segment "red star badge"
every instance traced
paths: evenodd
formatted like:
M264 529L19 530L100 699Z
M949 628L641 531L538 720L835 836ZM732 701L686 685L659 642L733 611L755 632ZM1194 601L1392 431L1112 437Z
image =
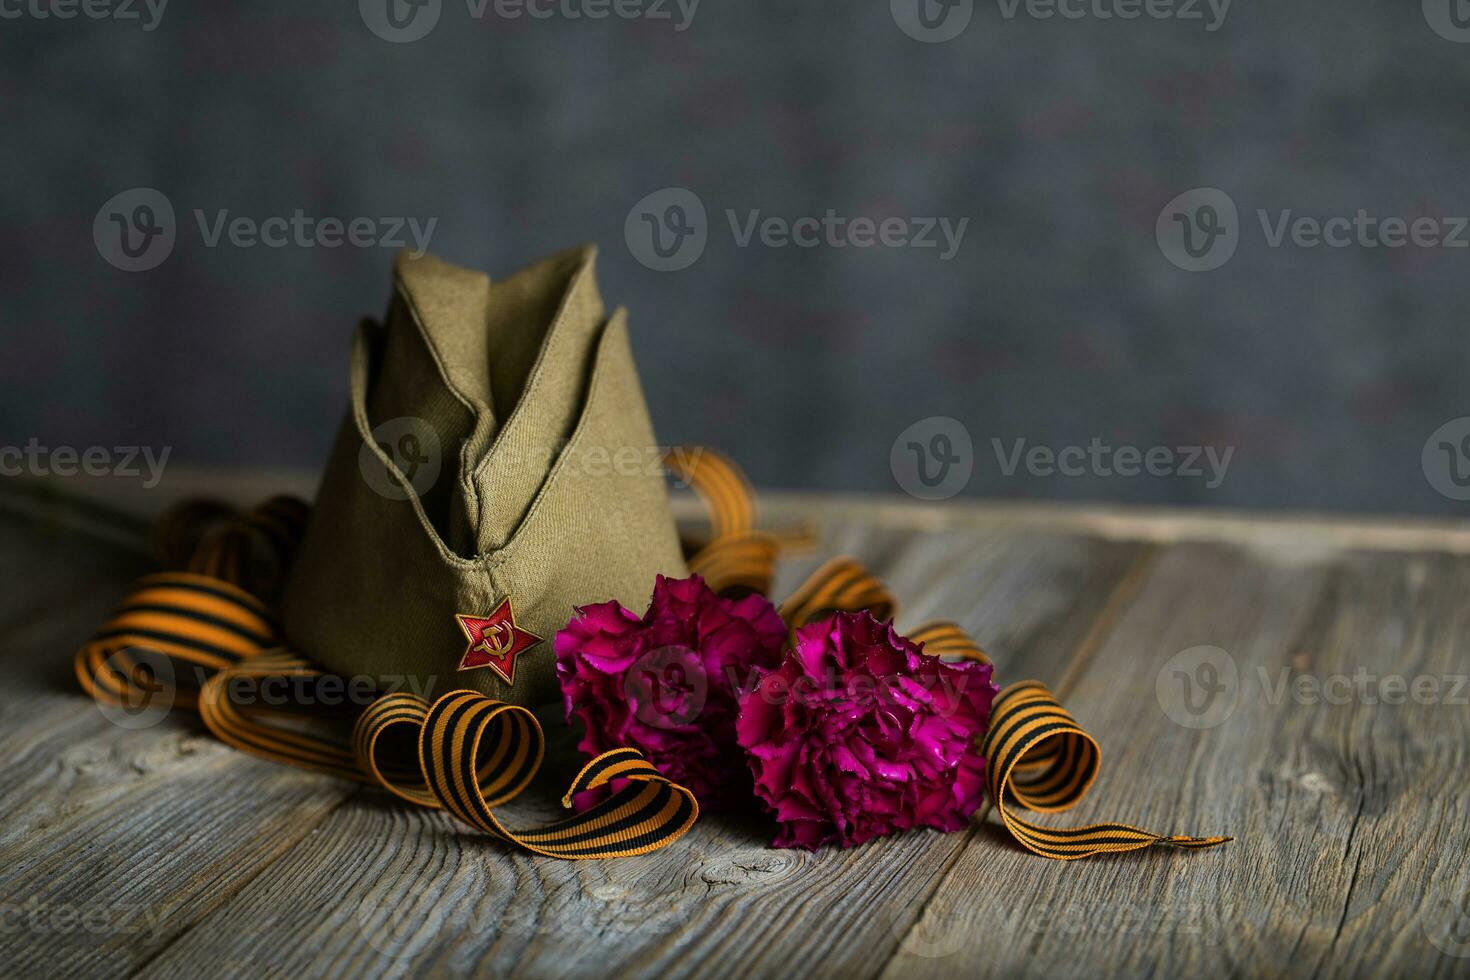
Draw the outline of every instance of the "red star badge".
M489 617L478 617L458 613L455 618L469 641L458 668L462 671L488 666L508 684L514 684L516 656L538 643L542 642L542 638L518 626L515 622L510 598L506 597Z

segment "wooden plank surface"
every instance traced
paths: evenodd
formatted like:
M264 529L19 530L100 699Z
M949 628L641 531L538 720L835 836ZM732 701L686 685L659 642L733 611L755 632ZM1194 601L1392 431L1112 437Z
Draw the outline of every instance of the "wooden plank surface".
M151 964L146 976L195 976L216 958L245 959L256 947L251 938L266 930L279 939L286 971L345 975L361 971L601 976L615 963L621 971L647 976L797 971L833 975L861 973L891 954L906 923L898 917L923 899L963 844L963 835L911 834L858 849L814 855L766 848L772 830L759 820L707 814L685 839L637 861L554 864L506 851L435 815L409 814L376 798L361 798L333 814L287 858L293 871L262 876ZM960 544L945 536L899 538L855 524L828 527L828 537L859 558L883 565L900 595L928 596L911 614L923 619L933 604L964 597L971 629L997 636L996 656L1050 676L1061 672L1141 552L1137 547L1028 533L995 535L980 543L944 582L936 581L935 558L954 559ZM394 841L393 849L363 849L364 839ZM574 771L575 760L563 753L558 767L564 775ZM873 907L893 911L892 920L872 918ZM792 585L802 569L790 568L782 578ZM741 926L763 921L763 931Z
M826 555L851 552L880 572L901 598L900 627L943 615L963 622L993 653L1002 682L1032 675L1048 681L1103 747L1103 775L1076 812L1041 818L1057 826L1114 818L1163 832L1231 832L1237 841L1200 855L1155 850L1062 864L1035 857L1011 842L988 807L966 833L914 833L846 851L796 852L765 848L771 829L759 818L710 814L675 846L631 861L555 863L511 852L443 816L325 778L250 759L219 746L186 718L131 732L113 727L69 681L69 654L145 563L123 545L137 527L86 534L31 515L0 517L0 670L0 974L21 976L374 975L793 975L848 976L1182 974L1470 976L1469 714L1463 677L1470 668L1470 559L1376 523L1300 524L1278 536L1232 527L1122 531L1103 514L1052 523L967 516L935 524L929 508L778 505L777 518L817 518L822 544L783 563L779 594ZM1170 692L1178 670L1197 680L1198 647L1222 650L1233 668L1224 717L1190 715ZM549 812L575 759L566 729L548 716L553 776L508 811L526 821ZM1392 675L1437 682L1434 697L1384 704Z
M0 922L0 976L111 976L131 973L228 896L340 802L350 789L336 780L251 759L221 746L189 718L171 718L149 728L129 730L115 726L78 688L71 672L71 655L148 563L134 552L104 546L66 531L0 517L0 549L7 585L0 637Z

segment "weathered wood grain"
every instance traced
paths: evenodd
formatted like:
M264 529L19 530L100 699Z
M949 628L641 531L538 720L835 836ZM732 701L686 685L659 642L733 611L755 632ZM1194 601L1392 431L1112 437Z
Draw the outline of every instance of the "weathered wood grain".
M75 519L59 504L0 519L0 975L468 975L1099 975L1470 976L1470 710L1463 678L1470 670L1470 531L1460 526L1029 508L1021 505L932 507L781 498L767 509L774 523L815 516L824 532L820 547L782 563L778 594L830 554L852 552L881 573L901 598L900 627L942 616L962 621L996 658L1002 682L1032 675L1048 681L1103 746L1103 775L1076 811L1040 819L1060 826L1117 818L1154 830L1235 833L1236 842L1203 855L1151 851L1060 865L1020 850L987 812L967 833L905 835L848 851L770 851L768 826L758 818L706 815L686 839L642 860L567 864L520 856L435 812L226 750L185 719L130 732L112 726L71 682L70 653L142 569L137 524L100 512ZM1238 670L1233 712L1214 728L1176 724L1154 692L1161 671L1179 651L1204 644L1226 649ZM1292 696L1298 678L1350 679L1361 672L1438 680L1432 703L1376 704L1352 690L1341 704ZM575 759L567 729L548 717L554 772L508 812L527 821L549 814Z
M8 582L0 609L0 889L0 975L110 976L131 971L261 869L338 804L348 791L336 781L260 762L225 748L187 719L168 719L151 728L129 731L113 726L75 684L70 665L72 653L148 563L138 552L106 546L68 530L64 521L22 525L0 516L0 565Z
M904 910L929 893L955 858L965 835L912 834L850 851L814 854L767 849L771 829L760 820L707 814L683 841L635 861L558 864L512 854L434 814L415 812L376 797L353 797L308 839L148 965L145 977L192 976L220 961L243 961L255 955L257 935L274 936L273 962L290 974L347 975L360 972L564 976L802 973L833 975L871 974L896 945L906 925ZM912 599L902 616L913 622L944 612L955 615L987 642L998 659L1052 677L1062 672L1141 553L1138 548L1065 536L995 532L962 539L947 535L894 536L849 521L826 527L821 555L847 550L882 571L898 594ZM782 586L790 587L820 555L811 554L782 570Z
M1467 890L1465 825L1470 789L1448 774L1463 771L1470 746L1470 718L1464 705L1389 706L1354 695L1343 704L1303 704L1290 694L1296 677L1464 675L1467 617L1462 604L1470 562L1463 558L1356 554L1303 564L1291 553L1249 552L1223 546L1179 546L1162 553L1134 601L1063 700L1103 745L1103 774L1077 811L1041 819L1054 827L1116 818L1159 832L1234 833L1239 839L1210 853L1177 853L1161 849L1065 864L1042 861L1009 845L995 817L966 849L887 968L886 975L1089 977L1102 965L1124 975L1430 975L1468 972L1470 961L1445 956L1425 935L1433 902L1464 903ZM1155 683L1174 655L1203 643L1227 650L1239 670L1234 712L1215 728L1195 729L1175 723L1155 697Z

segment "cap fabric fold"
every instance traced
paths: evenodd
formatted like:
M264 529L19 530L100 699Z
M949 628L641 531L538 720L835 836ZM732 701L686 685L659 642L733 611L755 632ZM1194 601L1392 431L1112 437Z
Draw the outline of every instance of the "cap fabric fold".
M594 276L595 249L588 247L557 254L498 283L430 256L399 258L386 322L361 326L351 356L349 410L322 477L314 508L281 598L282 625L291 647L341 675L367 675L429 694L466 687L507 702L530 705L557 698L550 640L580 604L614 599L631 606L645 604L655 576L687 574L667 502L660 456L632 357L625 312L606 317ZM479 632L476 623L499 622L504 601L518 633ZM509 635L539 640L505 659Z

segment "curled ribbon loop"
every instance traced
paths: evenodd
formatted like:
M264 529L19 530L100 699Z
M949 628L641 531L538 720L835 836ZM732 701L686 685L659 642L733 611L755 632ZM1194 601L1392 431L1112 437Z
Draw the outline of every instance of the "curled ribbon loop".
M754 494L743 473L727 456L707 447L680 447L665 454L664 461L671 474L692 488L705 505L710 517L712 542L749 533L754 524Z
M1061 860L1074 860L1100 853L1129 851L1159 845L1199 849L1229 842L1229 837L1197 837L1156 834L1120 823L1099 823L1071 829L1051 829L1018 818L1005 806L1008 798L1023 808L1037 812L1058 812L1074 806L1085 794L1098 774L1100 751L1095 740L1081 728L1044 685L1035 681L1021 681L1006 687L993 702L991 722L979 751L987 761L988 789L1006 827L1021 844L1041 856Z
M316 706L338 700L340 693L328 700L315 693L327 679L340 684L336 676L327 674L308 661L284 649L276 648L241 661L210 676L201 687L198 709L204 724L217 739L235 748L267 759L362 782L368 781L358 768L350 748L333 735L301 730L300 700ZM260 693L265 703L242 709L231 696L237 684ZM293 723L283 726L263 720L271 716L292 719ZM268 700L264 695L275 683L283 693ZM327 720L316 713L308 718L315 723Z
M920 627L907 635L910 640L923 646L925 653L936 656L946 656L977 660L988 665L992 661L961 627L951 621L935 621Z
M690 486L704 504L710 518L711 536L709 543L688 556L690 572L701 576L715 593L731 596L753 593L764 595L769 593L774 577L779 543L774 535L754 529L754 494L740 469L724 455L704 447L682 447L665 454L665 463L673 476Z
M544 751L543 731L530 711L467 691L449 692L433 704L406 692L379 695L359 716L350 743L334 734L323 706L342 700L343 680L280 646L284 641L274 616L242 583L271 584L252 573L253 534L261 534L279 556L289 556L301 525L290 519L298 511L276 500L241 519L211 506L182 514L189 522L227 520L199 537L189 570L145 576L75 657L74 666L80 685L99 702L126 708L179 707L197 711L209 731L224 744L263 758L382 787L413 804L444 809L474 827L531 852L567 859L628 856L652 851L682 836L697 819L698 805L690 791L664 778L634 749L618 749L594 758L577 776L562 803L570 808L573 794L620 780L610 797L586 811L541 829L512 831L490 811L520 794L540 767ZM246 705L237 702L241 687L262 695ZM323 695L328 683L336 689L330 698ZM182 532L173 525L171 543Z
M296 497L275 496L243 515L227 504L212 500L186 500L166 511L156 523L153 538L154 550L165 565L233 583L262 599L270 598L280 586L306 524L310 506Z
M793 630L836 612L868 610L880 620L892 619L896 610L896 600L880 580L853 558L839 557L828 561L810 576L779 608L780 616Z
M197 573L179 572L150 575L139 580L126 598L75 656L75 671L81 686L96 700L125 708L160 698L183 708L196 708L203 681L210 673L227 669L279 643L279 629L272 615L261 602L230 582Z
M514 831L506 827L492 811L521 793L539 768L544 752L543 732L531 711L462 689L444 695L432 704L412 694L390 694L376 701L358 720L354 741L361 767L398 796L424 806L443 808L474 827L534 853L565 859L616 857L647 853L683 835L698 817L698 806L691 792L661 776L635 749L616 749L594 758L577 776L561 802L571 808L574 795L620 778L627 782L607 800L579 814L537 830ZM389 732L413 737L396 743L398 759L379 744ZM400 757L409 747L417 753L417 767L404 763Z
M1038 813L1064 810L1078 803L1097 775L1100 753L1096 742L1080 728L1043 685L1030 681L1010 685L995 698L989 730L978 750L988 763L989 791L1009 832L1028 849L1049 859L1072 860L1103 852L1127 851L1160 844L1186 848L1212 847L1232 838L1158 835L1123 824L1103 823L1070 830L1052 830L1020 819L1006 807L1007 799ZM714 539L690 558L690 565L717 593L763 583L767 591L774 572L774 548L767 568L749 542L754 514L744 477L731 461L706 450L669 455L670 467L692 486L710 510ZM893 619L898 603L884 584L856 560L840 556L820 567L778 609L792 631L837 611L868 610L878 619ZM992 661L959 624L943 621L925 624L907 635L929 655Z
M543 736L535 717L525 708L499 702L471 690L446 693L429 707L420 730L419 753L426 784L443 807L470 825L534 853L565 859L624 857L650 852L682 836L697 819L698 807L692 792L666 779L636 750L624 748L601 754L584 767L561 802L571 808L573 795L618 779L625 782L608 799L582 812L538 830L509 830L493 813L493 808L517 796L538 769L543 753Z
M544 752L544 736L532 712L467 690L451 691L432 703L406 692L382 693L359 715L350 742L323 728L325 712L303 710L299 689L320 707L324 685L343 682L287 649L275 618L262 600L276 591L306 523L307 505L279 496L243 516L217 501L175 507L159 524L155 540L166 562L187 569L144 577L76 656L75 671L83 688L99 702L129 708L161 698L165 705L197 710L209 730L224 743L262 757L382 787L410 803L446 811L486 833L533 853L566 859L626 856L650 852L684 835L699 814L693 793L665 778L635 749L616 749L596 757L578 773L562 802L570 808L574 795L612 783L609 797L584 812L535 830L510 830L492 811L517 796L539 770ZM1067 830L1050 829L1018 818L1006 804L1038 812L1063 811L1080 801L1099 771L1099 747L1041 683L1025 680L1000 692L979 751L986 760L990 794L1008 831L1025 847L1045 857L1064 860L1160 845L1198 849L1225 843L1229 837L1162 836L1123 824L1103 823ZM781 537L754 529L753 494L737 466L708 449L680 449L665 457L670 469L692 486L710 510L713 537L689 559L690 568L721 594L769 593ZM833 558L809 577L779 608L792 630L835 612L868 610L881 620L894 617L897 602L883 583L855 559ZM990 660L955 622L935 622L908 634L930 655ZM277 681L293 694L275 703L240 705L231 694L240 682L260 690Z

